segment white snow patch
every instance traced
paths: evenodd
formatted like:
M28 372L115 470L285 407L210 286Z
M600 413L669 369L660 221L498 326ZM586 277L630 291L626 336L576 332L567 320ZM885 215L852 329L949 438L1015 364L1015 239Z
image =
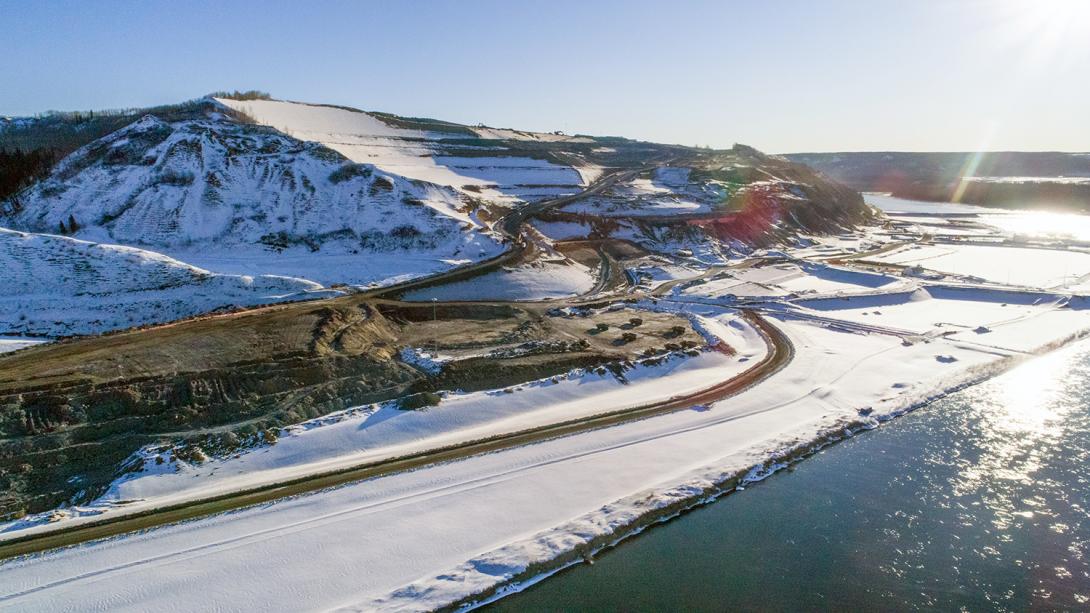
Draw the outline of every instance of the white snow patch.
M578 263L568 262L537 261L529 264L489 273L474 278L434 287L413 290L405 294L404 299L409 301L444 300L537 300L575 296L588 292L594 287L595 277L591 269Z
M869 258L875 261L907 265L916 265L946 273L974 277L993 282L1043 288L1054 288L1073 283L1090 273L1090 254L1068 250L1002 246L949 244L907 246Z

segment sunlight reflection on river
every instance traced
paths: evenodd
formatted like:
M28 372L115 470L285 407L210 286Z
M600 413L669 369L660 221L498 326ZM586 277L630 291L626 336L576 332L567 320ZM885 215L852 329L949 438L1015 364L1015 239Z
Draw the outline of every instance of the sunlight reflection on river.
M1050 238L1064 238L1085 241L1090 241L1090 215L1041 211L1014 211L980 215L981 222L1014 234Z

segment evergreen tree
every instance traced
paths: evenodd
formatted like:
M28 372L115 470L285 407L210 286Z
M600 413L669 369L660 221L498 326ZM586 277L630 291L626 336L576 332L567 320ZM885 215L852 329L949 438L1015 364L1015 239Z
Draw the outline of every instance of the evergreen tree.
M81 227L77 223L73 216L70 214L68 221L68 228L70 233L75 233Z

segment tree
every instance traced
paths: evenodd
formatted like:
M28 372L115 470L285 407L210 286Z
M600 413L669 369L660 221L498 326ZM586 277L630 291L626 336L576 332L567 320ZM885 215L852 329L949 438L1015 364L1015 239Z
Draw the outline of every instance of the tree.
M63 221L59 221L59 233L63 235L67 234L67 230Z
M77 223L72 214L70 214L68 221L68 228L70 233L76 233L80 227Z

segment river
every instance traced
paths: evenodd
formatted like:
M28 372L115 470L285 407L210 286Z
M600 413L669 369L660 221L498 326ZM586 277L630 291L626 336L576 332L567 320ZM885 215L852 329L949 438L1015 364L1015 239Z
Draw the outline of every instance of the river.
M836 445L764 481L648 531L600 555L593 565L580 564L488 607L494 611L688 611L825 609L954 610L1090 609L1090 342L1083 342L1028 362L987 382L946 397L882 427Z

